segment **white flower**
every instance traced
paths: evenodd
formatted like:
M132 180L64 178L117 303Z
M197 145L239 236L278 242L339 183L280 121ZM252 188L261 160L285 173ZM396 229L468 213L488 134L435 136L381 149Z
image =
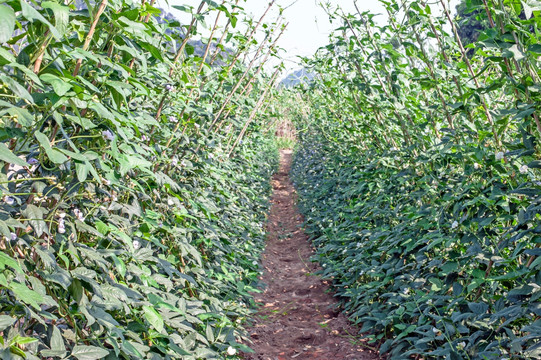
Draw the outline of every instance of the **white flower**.
M174 116L169 116L168 120L173 123L177 123L178 121L178 119Z
M59 218L64 219L66 215L66 214L65 212L60 212L58 215Z
M194 125L198 130L200 127L201 126L197 123L194 123Z
M111 184L111 181L106 179L103 179L103 183L108 186L109 185Z
M428 305L432 305L433 304L433 300L432 299L428 299L430 300L427 300L426 304Z
M167 91L171 91L175 88L170 84L166 84L165 86L165 90Z
M433 327L432 330L433 333L438 334L440 333L440 330L435 327Z
M141 246L140 242L138 240L134 240L132 244L134 248L135 250L136 248L136 250L140 248Z
M184 167L187 165L185 161L183 159L181 162L181 166Z
M463 341L457 344L457 348L462 349L464 349L466 347L466 343Z
M453 229L457 228L459 224L458 223L456 220L451 224L451 229Z
M11 232L10 235L12 241L18 240L16 239L18 238L16 234L16 233Z
M167 203L168 201L168 205L173 206L174 204L174 202L172 198L168 198Z
M73 211L75 215L78 219L78 220L83 221L84 221L84 217L83 213L79 209L75 208Z
M476 170L480 168L480 164L476 163L474 163L474 169L476 169Z
M396 147L391 147L390 150L392 151L396 151L399 149Z
M5 196L4 198L4 202L9 205L13 205L15 201L15 199L13 197L9 196Z
M171 163L173 166L177 166L178 164L178 160L177 158L173 158L171 162Z
M504 159L504 153L500 151L501 152L497 152L495 155L495 159L497 160L501 160Z
M144 134L141 136L141 140L143 141L147 141L150 139L145 135Z
M208 156L209 159L213 159L214 155L211 153L209 153Z
M254 260L252 263L255 267L256 266L258 265L257 261Z
M527 165L522 165L519 170L519 171L521 174L525 174L527 173L529 168L528 167Z
M66 232L65 227L65 222L64 218L60 218L58 222L58 232L62 234Z
M404 296L405 295L409 294L410 289L409 288L405 288L403 291Z
M230 345L227 349L227 351L226 351L229 356L231 356L235 355L237 351L236 350L236 349L231 346Z
M114 140L114 134L109 130L104 130L106 131L102 131L102 135L104 139L111 141Z

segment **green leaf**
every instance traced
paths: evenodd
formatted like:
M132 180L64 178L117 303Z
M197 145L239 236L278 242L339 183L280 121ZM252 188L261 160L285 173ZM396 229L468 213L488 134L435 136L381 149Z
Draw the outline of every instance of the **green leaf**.
M527 166L530 168L541 168L541 161L539 160L533 160L535 161L531 161Z
M40 77L41 80L52 85L53 89L57 95L62 96L66 94L72 87L72 85L67 82L63 79L52 74L42 74Z
M0 331L2 331L13 324L16 320L16 319L10 316L4 315L0 315Z
M80 182L84 182L86 180L89 170L89 166L91 166L89 163L85 162L86 163L76 162L76 170L77 178Z
M163 319L159 313L152 307L148 306L143 306L144 314L145 318L158 332L162 331L164 327L164 323Z
M109 351L105 350L105 349L92 346L80 345L76 345L73 349L71 355L75 357L79 360L94 360L101 359L108 355L109 355Z
M44 17L35 9L29 4L25 0L20 0L21 7L22 9L22 13L24 17L32 22L35 20L37 20L47 25L52 35L58 40L60 40L62 36L58 30Z
M28 91L14 79L11 78L3 75L0 76L0 81L1 81L8 86L8 87L13 93L14 94L22 99L24 99L31 103L35 103L32 97Z
M34 123L35 118L33 114L31 113L26 109L13 106L5 110L8 113L13 116L17 116L17 122L21 125L25 127L30 127L35 124Z
M45 151L50 160L54 163L58 164L62 164L69 159L61 152L51 147L49 140L46 135L38 131L36 131L34 135L38 141Z
M0 160L6 162L4 163L13 164L25 167L29 165L23 160L12 153L9 149L4 143L0 143Z
M22 211L23 215L30 219L29 222L32 227L36 233L36 236L39 237L48 230L46 223L43 219L46 212L46 210L42 208L36 206L32 204L28 204L26 209Z
M64 344L64 339L63 339L59 329L55 326L53 326L53 333L51 337L50 346L51 346L51 350L64 352L66 351L66 347Z
M69 19L69 7L62 5L58 3L49 1L46 1L40 4L43 8L47 8L52 10L54 14L55 20L55 26L61 36L65 34L68 27Z
M4 270L6 266L6 265L14 269L19 273L23 273L23 272L18 262L3 252L0 252L0 270Z
M30 305L39 311L41 310L40 305L44 300L42 296L37 292L31 289L24 284L19 283L15 282L11 282L9 285L9 289L13 291L13 292L19 300L25 303Z
M488 311L489 307L487 304L483 303L476 303L471 302L467 304L469 305L468 306L471 311L477 315L481 315L486 313Z
M11 340L10 344L12 345L16 344L17 345L22 345L32 343L38 341L38 339L30 337L25 337L18 335Z
M6 42L10 40L14 30L16 18L15 13L11 7L3 3L0 7L0 44Z

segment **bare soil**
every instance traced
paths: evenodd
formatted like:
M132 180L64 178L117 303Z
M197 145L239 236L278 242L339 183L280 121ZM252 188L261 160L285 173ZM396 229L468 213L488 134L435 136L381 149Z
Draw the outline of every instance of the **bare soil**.
M301 228L303 220L295 204L296 194L288 175L291 161L291 150L282 150L280 171L272 179L274 191L268 225L268 236L266 248L262 258L264 273L261 280L266 286L262 293L254 294L256 300L260 307L258 312L254 317L249 333L253 343L249 345L256 353L243 355L248 360L284 360L288 359L355 360L378 359L377 355L366 343L354 338L359 331L350 324L345 316L337 310L337 302L328 291L328 283L313 274L319 267L310 261L310 257L313 253L306 235Z

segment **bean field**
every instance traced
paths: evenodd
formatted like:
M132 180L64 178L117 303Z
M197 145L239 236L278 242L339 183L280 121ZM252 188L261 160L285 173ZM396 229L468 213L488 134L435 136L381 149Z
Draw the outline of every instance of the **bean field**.
M541 114L541 2L533 0L462 0L456 8L447 1L380 0L384 15L361 10L356 1L351 13L329 3L319 4L336 30L313 56L302 57L303 77L289 85L281 80L288 74L280 41L288 26L286 2L270 0L256 17L246 11L244 0L169 1L175 16L154 0L0 0L0 359L376 359L537 359L541 357ZM285 155L284 148L294 148L290 167Z

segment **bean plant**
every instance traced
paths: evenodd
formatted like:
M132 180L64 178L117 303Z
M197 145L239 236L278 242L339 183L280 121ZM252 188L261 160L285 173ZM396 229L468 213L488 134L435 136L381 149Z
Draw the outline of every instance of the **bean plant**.
M0 0L0 352L1 359L204 359L237 358L239 350L247 350L242 326L252 304L250 293L259 273L258 256L263 247L265 214L270 193L269 177L276 170L277 149L264 112L275 93L274 85L281 69L268 76L262 60L276 53L275 41L284 27L277 22L248 19L239 1L204 1L172 6L192 20L182 23L159 9L154 1L113 0L81 1Z
M346 14L339 9L327 9L329 16L339 24L329 43L304 63L315 79L296 88L306 109L293 115L299 139L292 171L306 225L316 251L314 258L322 264L322 276L333 280L335 292L351 320L360 325L360 332L392 359L538 359L541 355L541 241L540 122L539 118L541 34L541 9L539 1L467 0L465 13L475 11L481 22L489 25L473 44L463 44L458 34L461 18L455 19L446 1L413 1L381 0L390 20L382 24L369 11Z

